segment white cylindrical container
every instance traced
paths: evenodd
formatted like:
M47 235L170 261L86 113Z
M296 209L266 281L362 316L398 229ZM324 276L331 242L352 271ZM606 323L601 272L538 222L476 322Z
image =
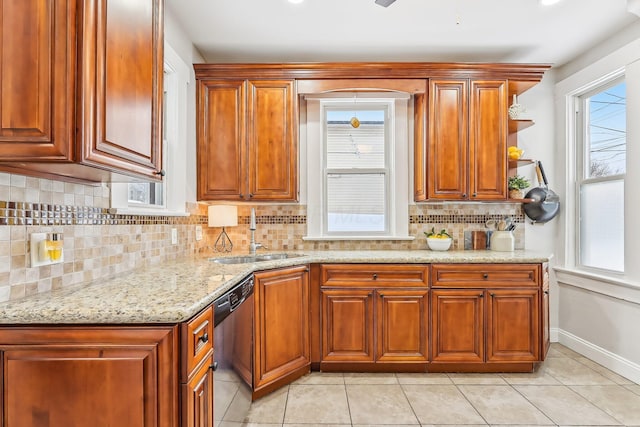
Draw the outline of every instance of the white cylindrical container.
M493 231L490 238L490 249L494 251L513 251L515 244L515 239L511 231Z

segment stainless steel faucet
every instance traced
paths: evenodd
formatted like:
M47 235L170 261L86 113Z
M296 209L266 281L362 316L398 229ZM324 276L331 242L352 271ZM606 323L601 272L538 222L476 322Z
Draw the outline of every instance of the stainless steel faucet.
M263 244L255 242L256 219L255 213L255 209L253 207L251 210L250 224L249 228L251 233L249 250L251 255L255 255L257 249L262 248L267 249Z

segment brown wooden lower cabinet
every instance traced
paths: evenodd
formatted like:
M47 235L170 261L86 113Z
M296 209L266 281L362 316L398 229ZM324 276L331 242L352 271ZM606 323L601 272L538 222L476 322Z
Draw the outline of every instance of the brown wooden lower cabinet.
M330 369L329 363L335 362L334 369L340 363L418 363L423 364L428 361L427 345L428 337L427 329L428 289L385 289L374 290L368 289L322 289L322 365L324 369Z
M399 289L384 289L377 292L377 342L376 361L381 362L428 362L427 346L428 289L413 289L409 290Z
M542 281L541 312L541 353L540 357L542 361L545 359L550 347L550 306L549 283L549 278L548 263L543 264Z
M72 327L38 328L17 327L13 328L0 328L0 350L2 357L2 427L82 427L88 425L99 427L126 425L130 427L176 427L180 416L177 409L178 374L174 364L177 359L177 333L174 327L144 328L86 328Z
M475 289L438 289L432 291L432 362L465 363L506 362L538 362L539 334L539 293L537 289L493 289L489 290Z
M282 385L292 381L310 371L309 306L309 291L308 266L297 267L260 272L255 274L254 298L255 312L253 391L254 398L259 397Z
M434 264L432 268L431 313L431 358L429 370L506 371L530 371L542 358L544 335L548 326L541 311L541 304L544 310L544 293L541 297L541 264Z
M487 349L486 362L535 362L539 360L539 291L535 289L494 289L486 291L487 295Z
M432 291L431 300L432 304L431 313L431 339L432 343L431 362L468 363L482 363L485 357L484 342L484 292L480 290L438 289Z
M396 369L401 370L424 371L428 360L428 330L429 266L421 264L322 264L319 271L321 316L321 353L320 368L326 370L347 370L351 369L372 370ZM391 364L396 368L384 368Z
M424 371L531 371L535 363L544 359L549 346L549 317L548 268L546 264L502 264L366 265L334 264L313 266L314 282L311 287L307 265L256 272L254 294L236 311L248 320L230 326L234 336L253 336L253 352L248 347L227 349L245 356L234 359L234 367L253 388L253 398L258 398L298 378L311 370L311 336L321 370ZM0 396L1 427L85 427L89 420L92 427L123 425L130 427L210 427L214 425L213 402L213 310L208 307L183 324L171 326L0 326L1 391ZM237 340L239 345L249 346L252 339Z
M214 397L213 380L214 376L213 365L213 353L196 369L194 376L188 383L183 385L183 395L182 399L183 405L183 421L182 425L185 427L214 427L213 409Z
M374 362L374 344L373 291L369 290L355 289L344 290L340 289L325 289L321 291L322 297L322 347L323 351L322 358L323 362L335 361L346 362Z

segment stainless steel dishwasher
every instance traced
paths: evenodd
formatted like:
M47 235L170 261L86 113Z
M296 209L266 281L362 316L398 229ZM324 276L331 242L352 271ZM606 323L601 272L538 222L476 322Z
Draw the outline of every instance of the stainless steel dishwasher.
M214 413L215 425L219 425L223 421L240 423L244 422L251 403L251 387L253 375L252 364L253 356L253 275L243 280L222 296L214 301L214 358L215 362L214 385Z

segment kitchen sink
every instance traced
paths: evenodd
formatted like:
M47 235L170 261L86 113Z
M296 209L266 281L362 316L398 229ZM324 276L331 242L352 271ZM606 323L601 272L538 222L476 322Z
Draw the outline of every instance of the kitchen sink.
M301 254L296 254L278 253L276 254L269 254L253 255L237 256L227 257L213 258L209 258L209 262L210 261L221 264L237 264L252 263L286 259L304 256Z

